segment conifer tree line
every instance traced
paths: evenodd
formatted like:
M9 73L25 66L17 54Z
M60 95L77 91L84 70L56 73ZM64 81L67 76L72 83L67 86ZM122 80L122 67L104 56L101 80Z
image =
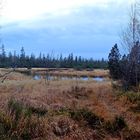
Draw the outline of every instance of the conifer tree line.
M66 57L64 57L61 55L58 57L57 58L52 56L49 54L45 55L40 53L40 54L37 58L34 54L28 55L27 56L23 47L21 49L20 54L16 54L16 52L12 53L10 51L8 55L7 56L4 45L2 45L0 55L0 67L3 68L25 68L23 67L30 68L72 68L79 69L92 68L90 69L97 68L102 68L106 69L108 64L109 63L105 60L104 59L100 60L93 60L92 58L90 59L85 59L80 56L79 57L77 56L74 57L72 53L70 54Z
M122 56L121 57L117 44L114 45L114 47L112 47L111 51L108 57L109 59L108 65L109 67L111 77L116 80L120 80L122 83L124 89L128 89L134 87L139 90L140 80L140 2L137 0L136 0L132 3L131 8L129 14L129 20L127 25L125 29L123 30L122 35L122 47L125 47L126 53Z
M121 55L118 48L117 44L115 44L112 48L110 53L108 57L109 61L108 60L108 65L110 72L111 77L116 80L121 80L123 87L126 90L130 89L131 87L135 87L139 88L140 82L140 44L138 40L131 49L130 53L126 54L122 56Z

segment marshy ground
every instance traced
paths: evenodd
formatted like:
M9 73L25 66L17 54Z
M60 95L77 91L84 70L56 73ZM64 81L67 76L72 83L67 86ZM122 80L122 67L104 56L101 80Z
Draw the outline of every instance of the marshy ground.
M120 90L112 87L113 83L109 77L107 70L81 71L77 71L70 69L53 70L49 71L49 74L53 74L58 76L74 76L103 77L106 79L101 82L90 80L83 81L81 80L52 80L46 81L46 79L34 80L32 75L26 76L28 75L24 73L25 69L18 69L18 72L13 72L8 75L3 83L0 83L0 108L1 112L0 115L0 139L15 139L55 140L124 140L139 140L140 136L140 93L125 93ZM33 69L31 73L34 74L38 73L43 75L48 74L48 71L40 69ZM9 70L1 69L1 74L6 72Z

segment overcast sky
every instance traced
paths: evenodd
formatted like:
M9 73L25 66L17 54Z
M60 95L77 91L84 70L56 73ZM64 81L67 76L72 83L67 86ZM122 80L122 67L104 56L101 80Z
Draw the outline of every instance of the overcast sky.
M80 55L84 57L93 57L94 59L107 58L109 52L112 46L116 43L120 44L120 39L119 37L121 30L127 22L128 18L128 11L130 6L131 0L3 0L2 10L1 25L1 37L7 51L11 51L18 50L23 46L28 54L32 52L36 54L40 52L47 54L52 52L56 55L61 53L65 55L69 53L74 53L74 55Z

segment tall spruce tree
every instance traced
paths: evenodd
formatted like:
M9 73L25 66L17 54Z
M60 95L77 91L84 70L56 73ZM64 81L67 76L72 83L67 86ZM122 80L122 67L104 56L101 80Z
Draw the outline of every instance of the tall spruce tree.
M119 79L121 75L120 66L120 59L121 57L117 44L115 44L114 47L112 47L111 51L108 57L109 61L108 60L108 65L110 72L111 77L114 79Z
M6 67L6 56L5 47L3 43L0 51L0 67Z
M26 65L25 52L23 47L21 48L20 61L20 67L25 67Z

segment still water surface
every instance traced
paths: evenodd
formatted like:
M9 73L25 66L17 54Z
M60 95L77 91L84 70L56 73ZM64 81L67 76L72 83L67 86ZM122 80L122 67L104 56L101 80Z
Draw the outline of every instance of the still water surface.
M71 76L73 77L63 76L59 77L61 76L46 76L46 79L49 80L78 80L87 81L91 80L99 82L103 82L104 80L104 78L100 77L89 77L85 76L81 77ZM36 80L40 80L41 78L41 76L40 75L37 75L33 76L33 79Z

